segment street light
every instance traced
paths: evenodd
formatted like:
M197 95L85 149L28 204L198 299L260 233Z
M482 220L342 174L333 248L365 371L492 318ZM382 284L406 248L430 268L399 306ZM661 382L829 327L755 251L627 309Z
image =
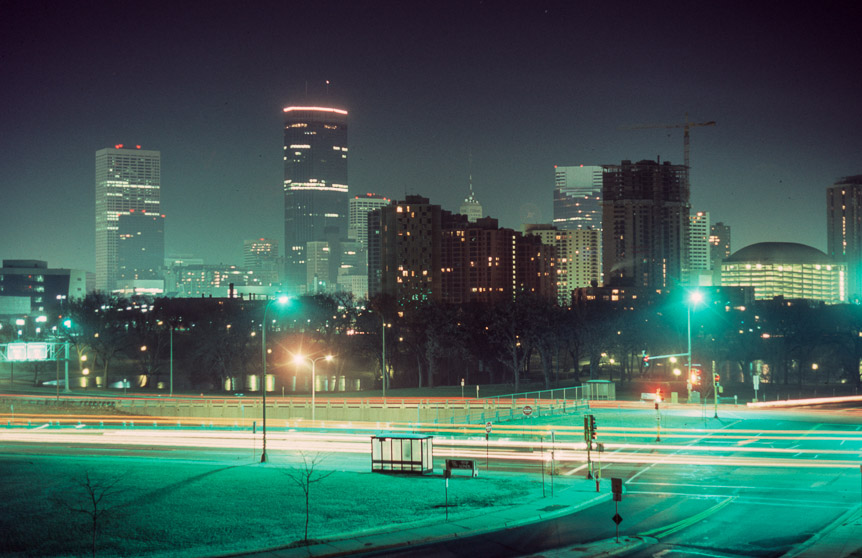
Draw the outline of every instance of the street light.
M385 318L382 323L382 390L384 402L386 397L386 389L388 377L387 378L386 363L385 340L385 332L387 327L391 327L392 324L385 323Z
M315 367L317 361L322 360L331 361L333 358L332 354L316 358L313 358L297 354L293 359L296 364L300 364L304 362L310 362L312 366L311 388L312 400L311 402L312 406L312 421L315 421L315 402L316 380L316 371Z
M266 348L267 312L270 306L274 303L281 305L285 304L289 301L289 297L285 295L279 295L274 299L267 302L264 309L262 325L262 404L263 408L262 413L262 451L261 462L263 463L267 461L266 454L266 365L267 367L266 359L267 353Z
M687 309L688 309L688 325L687 329L688 349L687 353L688 363L688 378L691 379L692 375L692 363L691 340L691 317L692 307L700 304L703 300L703 294L698 290L694 290L689 293ZM717 400L715 397L716 394L714 390L715 408L715 418L717 418Z

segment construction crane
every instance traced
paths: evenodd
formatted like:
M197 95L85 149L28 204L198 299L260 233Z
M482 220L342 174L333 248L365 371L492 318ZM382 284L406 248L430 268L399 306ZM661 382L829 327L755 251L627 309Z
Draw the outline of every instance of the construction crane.
M716 121L700 122L689 122L688 113L685 113L685 123L673 124L652 124L623 127L620 129L628 130L651 129L674 129L683 128L684 132L684 162L687 186L690 187L689 175L690 163L690 129L696 127L716 126Z

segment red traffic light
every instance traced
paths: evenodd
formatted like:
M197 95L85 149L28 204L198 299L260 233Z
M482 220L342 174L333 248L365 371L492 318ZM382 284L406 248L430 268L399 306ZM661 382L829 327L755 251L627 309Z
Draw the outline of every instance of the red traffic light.
M718 373L715 373L714 376L714 380L717 384L720 380L720 377Z

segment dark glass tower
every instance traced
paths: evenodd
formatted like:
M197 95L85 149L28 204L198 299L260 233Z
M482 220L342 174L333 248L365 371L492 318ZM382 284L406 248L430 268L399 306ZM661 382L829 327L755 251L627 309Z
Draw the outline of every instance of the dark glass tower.
M307 271L307 242L329 242L331 255L339 252L335 249L342 238L347 238L348 182L347 111L329 107L303 107L294 106L285 108L284 150L285 270L285 286L293 292L306 292L310 281ZM330 277L335 279L340 261L337 257L329 259ZM321 284L313 284L313 290L321 290Z

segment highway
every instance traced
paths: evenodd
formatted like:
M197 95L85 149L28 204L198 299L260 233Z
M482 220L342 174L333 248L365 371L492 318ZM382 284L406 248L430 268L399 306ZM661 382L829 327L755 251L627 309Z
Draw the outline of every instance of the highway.
M718 420L698 407L656 411L646 408L593 408L604 452L591 454L602 478L621 477L626 490L617 510L611 501L558 519L487 535L379 554L402 556L523 556L615 537L614 513L621 515L620 535L641 536L649 542L631 556L781 556L859 505L862 455L862 426L858 409L818 410L766 410L722 409ZM244 424L226 428L177 426L176 420L64 417L59 427L56 417L39 414L15 417L15 427L0 428L0 443L4 452L31 453L95 454L122 451L129 455L192 459L200 452L231 455L260 452L261 432ZM540 475L545 463L545 473L586 478L587 468L582 416L578 415L494 425L487 443L484 438L484 425L410 425L410 429L434 433L435 469L440 471L446 457L471 458L494 472ZM338 469L368 471L371 433L409 427L396 424L293 424L283 421L269 426L266 448L272 459L290 461L298 450L318 451L337 456Z

